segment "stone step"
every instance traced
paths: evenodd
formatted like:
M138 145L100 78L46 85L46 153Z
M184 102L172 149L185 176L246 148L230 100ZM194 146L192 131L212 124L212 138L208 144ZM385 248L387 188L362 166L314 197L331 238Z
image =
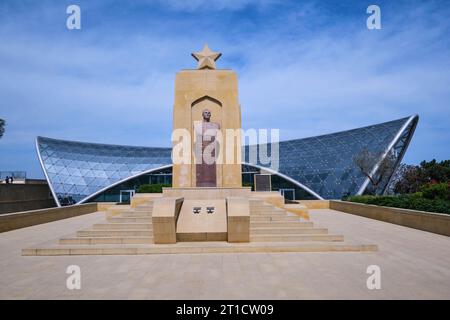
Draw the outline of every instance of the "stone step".
M305 235L289 234L271 234L267 235L267 234L262 235L256 234L258 235L250 235L250 241L269 242L284 242L307 241L329 241L333 242L344 241L344 237L341 235L319 234L309 234Z
M328 233L328 229L324 228L309 228L301 227L303 228L287 227L261 227L253 228L253 226L250 230L250 234L252 235L261 234L261 235L280 234L326 234Z
M287 212L281 209L269 208L262 208L260 209L249 209L250 213L262 213L271 212L280 213L284 213Z
M255 217L264 216L287 216L287 213L283 211L270 211L265 212L251 212L250 215Z
M250 211L252 209L259 209L263 208L261 209L268 208L272 208L276 207L272 205L268 205L263 203L257 203L259 204L251 203L250 201L249 206Z
M136 211L127 210L125 211L118 212L106 214L106 217L121 217L125 214L134 214L135 212Z
M152 218L150 217L108 217L107 220L108 222L113 223L152 223Z
M256 227L293 227L304 228L313 227L313 222L305 221L292 221L288 222L272 221L252 221L251 220L250 225L251 228Z
M251 203L249 204L250 208L250 209L255 208L278 208L275 206L270 204L260 203Z
M81 230L77 232L77 237L148 237L153 235L153 230L151 229L139 230L135 230L129 229L131 230Z
M105 244L148 244L153 243L153 237L78 237L74 238L63 238L59 240L59 244L64 245L76 245L80 244L84 245Z
M135 207L144 207L153 206L154 202L153 204L153 201L149 201L149 202L139 204Z
M278 211L273 210L269 211L258 211L250 212L250 216L268 215L272 214L275 215L284 215L288 214L284 211Z
M139 217L147 218L151 218L152 216L152 214L147 212L136 212L132 211L134 212L125 212L115 217L133 218L141 218Z
M151 229L153 228L151 223L100 223L98 224L94 224L93 227L94 230L139 230Z
M304 242L268 243L262 242L254 243L232 244L224 242L198 242L194 243L184 242L171 245L140 244L130 245L69 245L49 247L28 248L22 250L22 256L50 256L73 255L132 255L155 254L190 254L213 253L254 253L259 252L263 253L272 252L374 252L378 250L377 245L368 245L337 243Z
M136 208L132 211L139 212L144 212L151 213L153 212L153 208Z
M134 211L128 209L126 210L109 210L105 211L105 214L108 216L116 216L121 214L125 212L132 212Z
M146 214L151 215L153 212L153 210L138 210L135 209L131 210L125 210L119 213L135 213Z
M295 221L300 221L301 219L300 217L296 216L291 216L283 215L277 216L279 215L263 216L259 216L251 215L250 217L250 221L258 222L271 221L278 221L282 222Z

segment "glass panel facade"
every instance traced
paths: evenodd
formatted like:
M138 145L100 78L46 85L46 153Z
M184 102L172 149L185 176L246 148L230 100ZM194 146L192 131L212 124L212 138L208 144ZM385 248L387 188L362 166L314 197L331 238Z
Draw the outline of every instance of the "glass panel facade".
M61 205L77 203L107 187L115 184L123 180L150 170L155 169L171 164L171 148L155 148L113 145L77 142L38 137L36 142L40 158L52 189Z
M106 190L95 196L87 200L89 202L118 202L120 197L120 191L125 190L132 190L137 191L140 186L146 184L157 184L172 185L172 167L154 171L150 173L146 173L134 178L130 179L119 184Z
M414 116L393 121L351 130L308 138L285 141L279 142L279 168L278 172L306 186L325 199L339 199L346 195L352 195L357 194L366 179L352 159L364 148L378 154L384 153L389 146L399 137L392 150L396 154L397 166L401 159L411 138L418 120L418 116ZM245 146L245 155L244 162L262 167L269 167L258 159L255 164L249 161L249 146ZM270 145L266 145L266 147L270 155ZM384 189L388 181L386 181L380 190ZM392 173L387 175L390 179ZM257 149L262 147L258 144ZM405 128L403 126L410 124Z
M88 201L116 201L121 190L135 190L140 184L171 183L171 148L137 147L77 142L38 137L36 143L38 154L49 184L60 205L64 205ZM375 153L381 153L392 147L390 152L394 154L398 164L403 156L410 141L418 120L417 116L397 120L361 128L320 136L279 142L279 151L280 159L278 172L293 180L289 181L279 176L272 176L272 185L274 190L285 189L295 189L295 199L312 199L316 197L302 187L305 186L326 199L338 199L345 195L356 194L367 186L366 179L354 163L353 159L364 147ZM258 160L254 163L250 163L248 155L249 146L245 146L243 152L243 162L248 164L243 166L243 186L253 186L253 175L260 172L259 168L268 166ZM383 184L384 188L389 181L391 173ZM267 148L270 154L270 145L266 145Z

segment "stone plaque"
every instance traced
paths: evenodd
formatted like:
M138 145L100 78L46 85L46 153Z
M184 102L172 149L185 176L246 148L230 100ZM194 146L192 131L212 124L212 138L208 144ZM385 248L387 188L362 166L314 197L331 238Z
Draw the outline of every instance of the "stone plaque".
M254 177L254 183L255 191L271 191L271 175L269 174L255 174Z

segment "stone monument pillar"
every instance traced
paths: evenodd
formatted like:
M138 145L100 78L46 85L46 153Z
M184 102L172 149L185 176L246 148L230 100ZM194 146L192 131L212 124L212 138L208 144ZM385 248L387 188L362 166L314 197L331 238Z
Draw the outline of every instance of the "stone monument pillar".
M202 51L191 54L198 62L198 68L194 70L183 70L177 73L175 83L175 94L173 114L173 124L174 134L172 138L173 148L173 159L179 159L173 163L173 188L192 187L229 187L242 188L241 165L241 115L238 95L237 74L231 70L217 70L214 63L221 55L220 53L212 52L206 44ZM179 133L184 131L188 134L190 139L182 150L184 157L179 155L181 139ZM200 152L203 158L214 159L213 163L198 162Z

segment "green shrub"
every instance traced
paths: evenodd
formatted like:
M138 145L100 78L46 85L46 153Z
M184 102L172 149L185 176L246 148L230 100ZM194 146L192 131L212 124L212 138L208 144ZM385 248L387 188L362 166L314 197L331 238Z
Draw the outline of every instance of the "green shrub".
M242 185L244 187L251 187L251 190L254 191L254 188L253 183L245 182L243 182Z
M423 197L423 193L421 192L416 192L414 193L411 194L417 197Z
M420 192L422 193L424 198L431 199L433 199L450 200L450 189L448 183L440 183L430 184L430 183L425 185L420 188Z
M368 195L358 196L351 196L347 198L347 201L368 204L390 207L394 207L415 210L450 214L450 200L435 198L437 199L430 199L422 196L421 192L412 194L407 194L396 196L372 196Z
M171 187L171 185L169 184L144 184L140 186L136 192L139 193L162 193L162 188L165 187Z

